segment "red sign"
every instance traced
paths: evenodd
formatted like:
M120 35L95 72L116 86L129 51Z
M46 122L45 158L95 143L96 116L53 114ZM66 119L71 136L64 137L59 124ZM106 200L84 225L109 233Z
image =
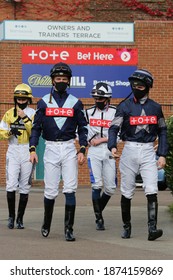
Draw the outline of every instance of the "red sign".
M153 124L157 124L157 116L132 116L134 117L130 117L130 125L142 125Z
M109 128L111 124L111 120L107 120L95 119L90 119L90 126L94 126L101 127Z
M58 116L69 117L73 117L74 114L74 110L70 108L48 108L50 107L46 108L46 116L56 116L54 117Z
M137 49L128 49L124 48L120 49L112 48L93 48L85 47L87 48L81 47L51 47L27 46L23 46L22 49L22 64L54 64L60 61L68 64L95 65L137 65L138 61L138 56Z

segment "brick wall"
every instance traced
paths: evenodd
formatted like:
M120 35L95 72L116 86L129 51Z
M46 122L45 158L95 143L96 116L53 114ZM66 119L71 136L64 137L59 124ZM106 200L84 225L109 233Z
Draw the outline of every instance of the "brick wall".
M138 66L141 68L146 68L152 73L155 78L154 82L154 86L149 96L162 104L165 117L167 117L173 114L172 108L173 100L173 54L172 50L173 42L173 21L141 21L135 20L135 40L134 44L110 44L109 47L120 48L124 47L129 48L138 48L139 60ZM13 105L13 92L16 85L21 82L22 78L21 50L22 46L28 45L49 46L57 46L57 44L47 43L19 42L7 42L4 41L0 43L0 83L1 87L0 96L0 117L1 119L6 110ZM13 5L4 1L0 1L0 20L9 19L14 19L14 9ZM0 156L0 171L1 177L0 186L5 186L5 156L8 142L2 141L0 143L1 147ZM85 165L79 168L79 185L89 185L89 177L87 165ZM18 15L17 19L36 19L36 15L32 12L32 17L28 18L28 16L21 16L21 11L16 14ZM112 12L109 9L104 11L103 16L100 16L100 21L106 21L106 15ZM92 103L92 99L87 99L83 100L84 104ZM112 104L118 104L121 100L117 99L113 99ZM82 46L79 44L66 44L72 47ZM112 21L121 21L112 16L111 15ZM115 4L117 8L119 1L112 1ZM100 44L100 47L107 47L108 45ZM126 15L128 9L124 9L124 14ZM44 16L44 20L48 20L48 16ZM51 18L51 20L59 20L59 18ZM126 17L124 19L122 14L122 21L125 21ZM33 10L38 8L37 4ZM91 9L92 13L97 11ZM27 3L31 3L31 1L27 1ZM34 3L40 2L42 1L36 1ZM95 3L97 1L89 1ZM69 16L67 20L71 20ZM40 184L40 182L36 182L36 184ZM91 47L95 45L90 44ZM48 3L52 1L47 1Z

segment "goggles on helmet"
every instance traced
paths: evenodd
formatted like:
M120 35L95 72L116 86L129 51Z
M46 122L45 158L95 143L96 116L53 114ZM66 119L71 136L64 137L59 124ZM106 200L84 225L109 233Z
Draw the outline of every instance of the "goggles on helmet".
M95 89L94 91L93 89L91 93L94 95L94 94L99 95L104 95L105 93L101 90L99 90Z
M18 85L17 85L14 91L14 98L21 97L28 98L32 99L33 95L32 97L32 91L29 85L23 83Z
M136 80L134 81L138 80L145 83L145 85L151 88L152 88L153 84L153 78L151 74L151 72L150 74L147 70L139 69L135 71L129 78L130 83L132 83L133 80Z
M70 68L67 66L63 66L59 65L61 66L56 66L53 68L52 69L50 75L51 77L56 75L60 75L61 76L66 75L70 77L72 76L72 72Z
M65 66L55 66L57 67L53 68L53 70L60 71L60 70L65 71L69 71L69 67Z
M24 98L22 99L30 98L31 99L32 98L32 94L31 94L26 91L20 90L18 90L14 92L14 98L17 98L15 99L20 98Z
M27 96L30 94L26 91L18 90L20 91L15 91L14 96L22 95Z
M94 99L95 97L98 98L102 99L105 98L110 98L111 96L108 92L108 94L101 90L99 90L95 89L97 90L92 90L91 94L93 97Z

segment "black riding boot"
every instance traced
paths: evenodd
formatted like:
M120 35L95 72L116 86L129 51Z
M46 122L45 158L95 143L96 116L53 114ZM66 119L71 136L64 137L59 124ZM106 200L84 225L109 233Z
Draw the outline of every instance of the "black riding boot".
M93 207L96 219L96 230L105 230L104 224L104 220L103 218L101 209L100 204L100 199L94 199L92 200L93 204Z
M7 192L7 199L9 214L8 223L8 227L9 229L13 229L14 228L15 214L15 191L11 192Z
M130 238L131 234L131 199L128 199L122 195L121 198L121 205L122 219L124 224L123 227L124 229L121 236L123 239L127 239Z
M65 213L64 224L65 228L64 229L65 233L65 237L66 241L75 241L75 238L73 234L73 228L75 212L75 207L77 206L73 205L67 205L66 203L65 208Z
M111 197L111 196L108 195L103 192L103 193L100 199L100 210L103 211Z
M18 208L18 212L17 216L16 223L18 229L24 229L23 220L23 218L25 211L28 200L28 194L20 194L19 204Z
M47 237L49 235L51 224L53 212L55 200L53 198L52 200L48 199L45 196L44 201L44 219L43 224L41 230L41 234L42 232L43 237Z
M147 195L148 203L148 240L151 241L152 241L162 236L163 234L163 233L162 229L157 229L157 218L158 208L157 195L155 194L153 195Z

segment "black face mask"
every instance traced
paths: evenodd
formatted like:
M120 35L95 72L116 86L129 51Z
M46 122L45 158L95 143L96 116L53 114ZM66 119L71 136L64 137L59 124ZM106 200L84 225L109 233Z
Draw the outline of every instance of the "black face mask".
M95 102L96 106L97 107L101 110L103 110L106 106L105 102Z
M55 82L54 85L57 91L62 94L63 93L66 91L68 84L65 82L57 82L59 83Z
M24 103L21 103L23 104L17 103L17 104L20 109L23 110L27 107L28 103L28 102Z
M146 94L148 94L149 91L147 87L146 89L142 90L137 89L133 89L133 93L136 99L139 100L143 98Z

